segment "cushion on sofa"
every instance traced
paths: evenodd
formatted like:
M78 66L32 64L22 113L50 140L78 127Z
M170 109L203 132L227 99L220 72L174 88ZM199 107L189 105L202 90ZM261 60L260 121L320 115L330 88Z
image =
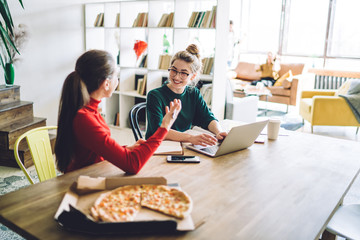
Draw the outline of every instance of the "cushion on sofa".
M289 79L285 79L283 82L283 85L282 85L284 89L290 89L292 84L292 78L287 78Z
M344 95L346 95L350 87L351 81L351 79L349 79L345 81L339 88L335 93L335 96Z
M237 75L236 77L237 79L248 80L260 80L261 74L261 72L256 70L260 69L259 68L259 65L257 64L245 62L239 62L237 66L234 70L235 71Z

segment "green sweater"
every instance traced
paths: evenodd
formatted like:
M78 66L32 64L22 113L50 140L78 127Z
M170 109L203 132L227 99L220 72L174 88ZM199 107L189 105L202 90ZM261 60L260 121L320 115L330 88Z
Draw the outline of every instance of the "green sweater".
M165 114L165 106L169 106L170 102L176 99L181 99L182 108L178 116L171 129L183 132L189 129L194 125L207 129L209 124L213 120L217 120L209 109L200 92L198 88L192 87L187 86L182 94L177 94L170 90L165 83L162 87L152 90L148 93L147 98L147 123L146 140L157 130L160 125Z

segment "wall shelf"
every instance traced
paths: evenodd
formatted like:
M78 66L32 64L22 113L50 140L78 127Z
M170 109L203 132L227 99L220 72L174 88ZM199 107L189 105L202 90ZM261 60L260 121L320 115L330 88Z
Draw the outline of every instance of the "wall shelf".
M120 117L119 122L119 127L128 127L128 114L132 106L139 101L146 101L146 93L153 89L161 86L163 81L168 75L168 70L159 68L159 61L160 55L164 54L163 39L165 33L170 44L168 51L171 56L178 51L183 50L191 43L199 45L202 58L214 57L212 74L201 74L200 80L207 83L218 84L217 91L224 91L220 94L212 94L212 110L219 119L223 118L225 95L225 90L226 64L226 49L227 39L222 37L226 31L222 28L206 28L188 27L188 22L193 11L210 11L216 5L216 25L228 22L228 15L218 10L228 8L229 0L220 1L212 0L158 0L138 1L129 1L123 1L92 3L85 4L85 22L84 26L85 36L85 50L96 49L103 49L110 52L118 62L119 72L119 86L112 96L101 103L106 122L110 125L114 125L114 120L118 112ZM136 40L145 41L148 45L146 52L147 56L147 67L139 67L142 56L137 60L133 47ZM157 27L162 16L173 12L173 27ZM140 95L136 89L137 79L147 75L145 95ZM133 27L136 18L141 14L138 13L147 13L147 26ZM103 21L100 26L95 26L97 17L103 12Z

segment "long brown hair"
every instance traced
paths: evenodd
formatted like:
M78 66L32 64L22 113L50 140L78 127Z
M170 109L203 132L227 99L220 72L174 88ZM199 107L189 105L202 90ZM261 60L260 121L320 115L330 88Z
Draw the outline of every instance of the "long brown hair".
M70 162L71 162L74 150L74 144L73 121L78 110L85 106L89 101L91 93L99 88L103 81L112 76L115 70L115 63L111 54L105 51L99 50L90 50L81 55L77 60L75 70L67 76L63 85L61 97L59 105L58 126L55 148L55 152L58 169L62 172L65 172Z

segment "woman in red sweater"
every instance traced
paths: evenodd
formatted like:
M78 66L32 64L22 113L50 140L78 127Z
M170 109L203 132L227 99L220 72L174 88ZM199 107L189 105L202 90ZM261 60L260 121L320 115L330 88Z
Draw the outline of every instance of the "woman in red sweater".
M174 100L166 112L161 125L155 133L147 140L140 140L132 146L121 146L111 137L109 128L98 111L98 106L102 98L106 97L110 97L118 84L118 71L114 60L109 52L98 50L90 50L81 55L76 62L75 71L69 74L65 80L62 91L59 107L58 126L55 150L57 165L59 170L65 173L105 160L110 162L126 172L134 174L138 173L156 150L168 132L181 109L181 102L178 100Z

